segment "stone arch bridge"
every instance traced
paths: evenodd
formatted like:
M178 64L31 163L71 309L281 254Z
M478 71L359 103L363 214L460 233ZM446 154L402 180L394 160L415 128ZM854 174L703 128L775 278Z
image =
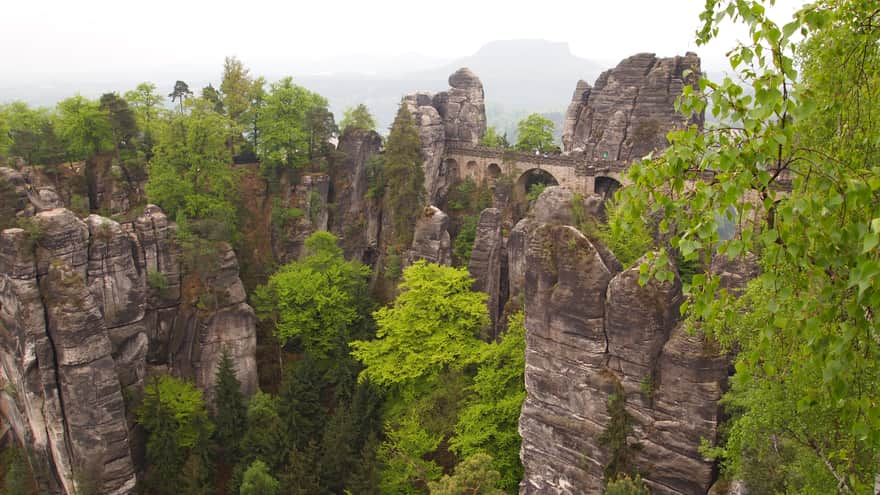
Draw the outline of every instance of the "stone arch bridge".
M588 161L583 156L571 155L541 155L509 150L501 150L479 146L453 145L446 148L442 170L448 174L454 174L463 179L469 178L478 183L503 176L513 177L515 184L515 194L526 194L530 179L537 176L543 176L575 192L586 194L596 193L606 195L612 193L618 188L630 182L625 176L628 163L616 160Z
M598 194L608 197L622 186L630 185L631 181L626 176L626 171L630 163L620 160L588 160L585 156L573 155L542 155L470 145L451 145L446 148L441 171L446 174L456 175L462 179L470 178L478 183L505 175L515 179L515 195L522 197L527 193L530 179L537 175L543 175L559 185L581 194ZM777 188L785 191L790 190L791 184L788 173L782 173L776 179ZM711 172L700 172L703 181L711 181L715 175Z

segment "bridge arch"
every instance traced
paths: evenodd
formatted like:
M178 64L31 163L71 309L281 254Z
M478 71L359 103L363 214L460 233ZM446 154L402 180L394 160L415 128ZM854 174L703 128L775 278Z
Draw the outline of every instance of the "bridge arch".
M594 192L602 196L603 200L611 199L616 191L622 187L622 185L616 178L605 176L595 176Z
M518 202L524 201L532 187L541 183L546 186L559 185L559 180L552 174L546 170L539 168L532 168L522 172L517 180L515 184L515 197Z
M489 164L487 168L488 176L492 178L497 178L501 176L502 170L498 164L493 162Z
M454 177L458 175L458 162L453 158L446 158L442 163L439 171L439 175L442 176L449 175Z

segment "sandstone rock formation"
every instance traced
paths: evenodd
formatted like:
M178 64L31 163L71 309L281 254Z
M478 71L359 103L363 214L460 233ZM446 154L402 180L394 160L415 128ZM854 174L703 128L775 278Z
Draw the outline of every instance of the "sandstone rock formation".
M520 418L521 454L525 471L520 494L567 494L602 493L603 470L610 457L609 445L600 438L611 421L607 406L611 394L621 394L634 431L626 443L635 446L634 465L655 494L704 494L714 480L714 465L699 454L700 439L715 440L720 414L718 404L727 376L728 358L701 338L686 333L678 322L678 307L682 299L680 282L638 284L638 267L622 271L613 254L569 224L571 219L562 188L548 188L530 213L513 231L509 243L511 292L520 282L525 295L526 333L526 398Z
M369 263L374 260L379 240L379 213L373 201L366 197L369 188L367 163L381 151L382 139L378 133L349 127L342 135L337 149L342 157L333 167L334 172L329 201L337 206L331 213L330 224L332 232L340 238L345 256L349 259L358 259Z
M30 203L19 213L31 216L26 229L12 228L0 231L0 381L5 385L0 393L0 412L28 453L42 493L75 493L76 478L84 476L97 480L104 494L132 494L136 482L125 396L137 397L150 367L191 379L210 395L216 365L223 348L230 349L246 394L256 390L255 321L252 309L246 304L234 252L227 246L219 256L218 269L207 277L216 294L222 295L212 307L195 309L182 299L180 257L173 239L174 227L157 207L149 205L136 221L124 224L92 214L83 221L66 208L46 208L53 196L24 183Z
M404 97L403 102L412 113L419 131L422 146L423 164L428 204L440 204L445 197L451 184L458 174L458 170L447 170L443 158L447 144L463 144L474 145L478 144L486 129L485 103L482 83L474 73L466 68L461 68L449 77L450 90L433 95L425 92L417 92Z
M450 235L448 231L449 219L448 215L433 205L429 205L423 209L422 213L417 220L414 232L412 246L408 256L410 263L421 260L442 265L450 265L452 260L452 247Z
M563 149L567 152L583 152L589 160L636 160L653 151L661 150L667 146L666 133L673 128L685 125L689 122L675 110L674 103L686 84L696 84L697 76L684 77L684 70L690 70L697 74L700 70L700 58L690 51L684 57L660 58L648 53L637 54L620 62L616 68L604 72L592 87L585 81L578 82L571 102L566 113L563 131ZM691 121L702 125L702 116L696 116Z
M502 215L500 210L496 208L488 208L481 212L477 226L473 248L468 267L470 274L475 280L473 290L488 293L487 305L492 326L492 337L497 336L498 323L502 316L504 305L508 298L507 289L507 253L502 228Z

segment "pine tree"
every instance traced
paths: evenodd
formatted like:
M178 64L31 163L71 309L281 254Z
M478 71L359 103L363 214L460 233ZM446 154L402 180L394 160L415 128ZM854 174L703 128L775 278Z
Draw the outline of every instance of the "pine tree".
M327 426L322 439L319 467L321 486L333 493L341 493L346 480L353 471L357 451L355 445L356 432L354 428L354 421L351 412L345 407L339 407Z
M227 455L227 459L238 454L239 444L246 430L247 410L241 390L241 384L237 377L235 367L228 349L224 348L222 352L220 362L217 369L214 389L215 429L215 437L218 446L223 453Z
M397 242L402 246L407 246L412 242L413 228L425 200L424 181L424 173L422 168L421 141L412 115L406 105L402 103L391 127L385 151L384 170L387 211L393 216L393 224Z
M313 441L302 449L292 448L288 456L288 462L281 477L283 495L315 495L323 492L320 482L317 459L318 453L318 444Z
M311 441L319 441L322 426L327 414L321 404L321 392L325 385L323 374L314 360L308 357L288 368L282 381L279 397L279 414L284 423L284 430L290 445L302 449Z
M380 466L377 457L377 452L380 444L375 433L371 433L365 441L361 450L359 460L355 466L353 471L346 484L346 489L353 494L364 495L379 495L379 491L380 475L379 470Z

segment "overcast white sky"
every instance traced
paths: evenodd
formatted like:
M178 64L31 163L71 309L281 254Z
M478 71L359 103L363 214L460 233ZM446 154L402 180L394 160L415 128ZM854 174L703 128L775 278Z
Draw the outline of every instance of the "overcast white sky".
M612 64L633 53L647 51L667 56L696 50L704 59L704 68L719 68L724 50L730 47L734 37L729 33L722 42L699 50L692 40L704 0L548 0L532 1L438 0L434 1L402 0L235 0L54 0L0 0L0 83L44 77L75 77L90 74L147 74L158 68L220 68L224 55L236 55L257 73L274 72L297 60L358 54L385 55L416 53L431 57L452 58L471 54L488 41L531 37L568 42L575 55ZM782 0L777 11L787 19L801 0Z

